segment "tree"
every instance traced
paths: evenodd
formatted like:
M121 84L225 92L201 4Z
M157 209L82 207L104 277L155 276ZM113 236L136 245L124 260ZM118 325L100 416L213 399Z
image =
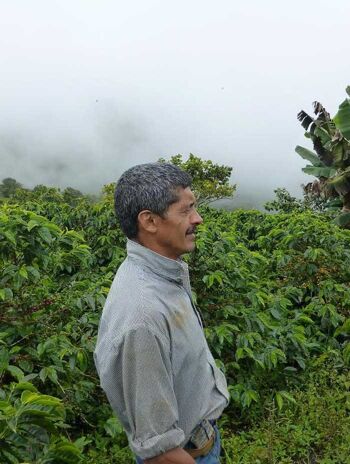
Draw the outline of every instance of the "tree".
M66 202L72 206L76 206L80 199L84 197L83 193L78 190L71 187L67 187L63 192L63 197Z
M321 103L317 102L313 103L316 118L311 117L303 110L299 112L298 118L302 126L306 131L305 136L312 140L315 153L303 147L297 146L295 150L301 157L309 161L311 164L302 169L305 173L313 175L318 178L318 182L312 184L312 189L309 184L303 189L306 194L311 191L314 195L316 193L326 201L339 197L342 201L342 214L335 220L338 224L344 226L350 223L350 99L346 98L340 106L336 115L332 119ZM347 93L350 97L350 85L346 90Z
M9 198L14 195L17 189L22 188L22 184L21 184L14 179L9 177L2 180L2 182L0 185L0 196L7 198Z
M308 209L304 201L298 199L294 197L284 188L278 188L274 190L276 197L274 200L265 203L264 208L268 211L274 211L282 213L302 212Z
M202 160L201 158L191 154L187 160L183 161L181 154L172 156L169 161L161 157L160 162L169 162L181 168L189 173L193 179L192 188L196 196L199 205L208 204L216 200L232 197L236 189L236 185L230 185L229 181L232 171L232 167L216 164L215 164L210 160Z

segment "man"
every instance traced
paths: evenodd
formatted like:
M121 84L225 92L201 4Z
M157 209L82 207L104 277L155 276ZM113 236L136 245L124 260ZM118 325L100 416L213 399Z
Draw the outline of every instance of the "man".
M215 464L219 462L220 446L218 432L215 421L221 414L228 402L228 392L224 375L216 366L205 339L201 320L192 299L187 265L180 259L183 254L195 250L195 228L203 222L195 207L195 199L191 189L191 177L175 165L164 163L152 163L133 167L123 174L117 184L115 192L115 209L121 228L128 238L126 259L119 268L112 285L101 317L95 354L95 362L103 388L113 409L124 427L138 463L153 464Z

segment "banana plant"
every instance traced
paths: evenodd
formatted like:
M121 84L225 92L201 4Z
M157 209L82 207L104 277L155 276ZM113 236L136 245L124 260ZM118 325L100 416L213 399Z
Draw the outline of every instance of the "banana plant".
M298 118L302 126L305 130L305 136L313 141L314 152L298 145L295 150L301 157L311 163L302 169L305 173L316 176L318 180L311 184L308 184L305 188L305 192L315 193L327 200L336 198L341 199L341 213L336 219L337 225L346 226L350 223L350 98L347 97L340 106L336 115L332 118L320 102L313 102L315 118L312 117L303 110L299 112ZM350 85L346 90L349 97L350 97ZM329 204L335 204L335 202Z

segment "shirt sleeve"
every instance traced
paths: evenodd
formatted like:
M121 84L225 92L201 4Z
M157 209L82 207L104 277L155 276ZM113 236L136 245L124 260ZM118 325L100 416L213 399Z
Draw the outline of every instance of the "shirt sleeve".
M147 327L140 327L128 331L119 347L119 360L121 368L122 384L125 416L128 421L128 436L131 449L144 460L161 454L182 444L185 438L183 430L178 427L178 408L174 390L169 342L164 335L156 334Z

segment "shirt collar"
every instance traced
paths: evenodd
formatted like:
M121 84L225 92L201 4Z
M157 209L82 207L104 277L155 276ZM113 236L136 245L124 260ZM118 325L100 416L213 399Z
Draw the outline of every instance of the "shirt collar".
M174 281L187 287L189 282L189 273L187 264L181 259L174 260L163 256L155 252L132 240L128 239L127 242L127 251L128 257L137 260L156 274L169 280Z

